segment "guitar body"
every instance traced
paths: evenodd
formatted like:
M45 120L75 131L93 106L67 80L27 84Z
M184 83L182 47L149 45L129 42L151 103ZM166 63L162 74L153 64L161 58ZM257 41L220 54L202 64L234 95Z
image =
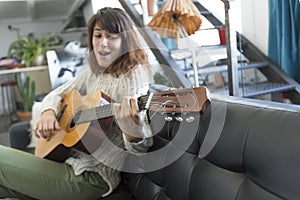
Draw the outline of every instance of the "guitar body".
M35 156L41 157L62 162L68 157L71 149L70 147L77 145L81 140L90 126L90 122L79 124L75 126L72 126L72 120L75 113L80 110L90 108L97 107L99 103L101 96L101 92L97 91L82 97L77 90L73 90L65 96L63 100L61 105L61 109L65 108L59 120L59 124L61 129L58 131L54 131L53 135L48 139L39 138L35 151Z

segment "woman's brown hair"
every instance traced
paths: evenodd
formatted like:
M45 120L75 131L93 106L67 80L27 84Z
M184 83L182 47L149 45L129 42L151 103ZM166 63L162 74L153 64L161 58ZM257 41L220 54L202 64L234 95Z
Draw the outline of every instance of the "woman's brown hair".
M122 54L106 68L105 72L117 77L121 74L125 74L134 68L137 64L148 64L147 57L145 52L141 46L137 33L135 32L133 23L129 16L126 13L126 12L118 8L107 8L109 7L100 9L96 14L91 17L88 23L87 30L88 28L88 39L89 61L93 72L97 72L99 67L96 61L95 56L93 50L93 43L92 45L94 26L97 24L99 28L109 33L120 34L122 41L122 48L121 50Z

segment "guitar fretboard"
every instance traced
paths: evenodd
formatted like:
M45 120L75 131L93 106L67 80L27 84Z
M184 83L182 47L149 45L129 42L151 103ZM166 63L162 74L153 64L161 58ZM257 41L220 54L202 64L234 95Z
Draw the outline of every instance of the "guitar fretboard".
M112 107L112 104L108 104L102 106L79 111L74 115L73 119L74 125L77 125L83 123L89 122L95 120L101 119L113 116L114 115Z

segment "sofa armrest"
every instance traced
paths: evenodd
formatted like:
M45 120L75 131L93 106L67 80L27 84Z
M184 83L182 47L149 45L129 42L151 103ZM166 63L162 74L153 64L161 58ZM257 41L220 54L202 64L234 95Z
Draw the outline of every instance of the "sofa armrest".
M30 140L30 130L29 132L30 126L30 122L28 121L24 121L26 122L21 122L15 123L10 127L8 131L10 139L10 147L31 153L35 152L34 151L34 148L28 148L27 145L29 144Z

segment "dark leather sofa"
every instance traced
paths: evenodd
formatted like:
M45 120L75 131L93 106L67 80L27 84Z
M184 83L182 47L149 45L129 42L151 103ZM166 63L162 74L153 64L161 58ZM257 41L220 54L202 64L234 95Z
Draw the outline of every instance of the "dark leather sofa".
M156 134L154 138L154 145L150 151L154 152L164 149L157 158L157 163L162 163L163 168L143 173L122 173L123 180L118 189L105 199L122 200L132 199L143 200L270 200L286 199L295 200L300 199L300 106L276 103L267 101L236 98L228 98L224 100L220 98L213 98L207 110L203 115L195 114L196 121L189 123L185 121L181 122L174 120L166 122L163 115L155 115L151 123ZM10 133L14 135L15 129L20 127L13 126Z

